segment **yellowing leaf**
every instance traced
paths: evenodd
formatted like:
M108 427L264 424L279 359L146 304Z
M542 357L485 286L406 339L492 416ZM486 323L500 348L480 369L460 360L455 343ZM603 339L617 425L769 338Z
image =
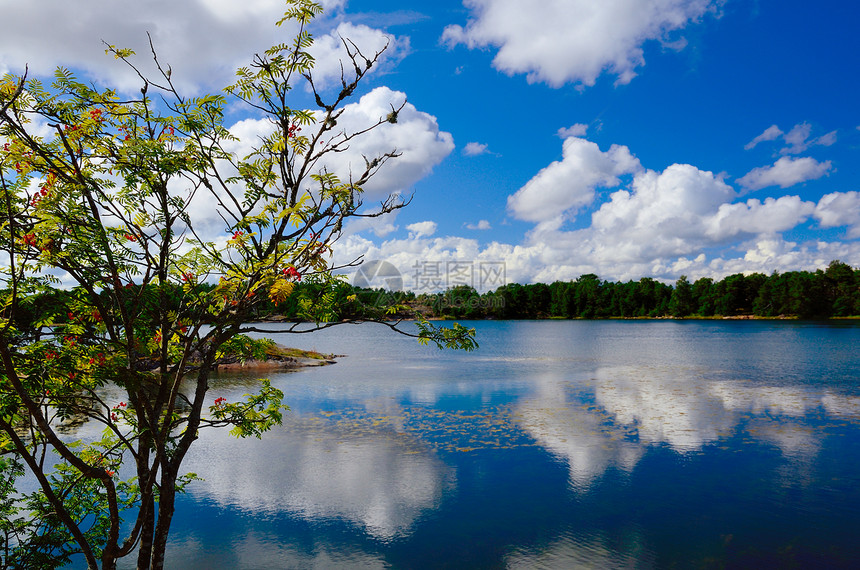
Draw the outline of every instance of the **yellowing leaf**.
M272 286L269 292L269 298L273 303L278 304L284 301L289 297L293 290L295 285L294 283L285 279L278 279Z

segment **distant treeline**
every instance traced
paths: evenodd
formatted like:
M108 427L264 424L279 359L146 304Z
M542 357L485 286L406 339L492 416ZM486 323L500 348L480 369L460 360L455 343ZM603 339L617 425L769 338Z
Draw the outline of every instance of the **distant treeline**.
M606 281L593 274L586 274L573 281L558 281L551 284L509 284L482 295L470 287L462 286L434 295L401 294L400 301L429 316L474 319L492 318L500 319L572 318L702 317L752 315L762 317L830 318L860 315L860 271L840 261L832 261L825 270L762 274L734 274L717 281L710 278L701 278L692 283L683 275L673 286L646 277L636 281L618 282ZM354 293L359 303L352 303L352 311L396 297L379 291L361 290Z
M579 318L583 319L738 316L820 318L860 316L860 271L840 261L832 261L825 270L762 274L735 274L718 281L703 277L691 283L684 275L672 286L647 277L636 281L618 282L606 281L593 274L586 274L573 281L558 281L551 284L509 284L482 295L469 286L454 287L442 293L422 294L357 288L348 283L299 282L284 302L276 304L267 299L248 318L255 319L275 318L295 321L306 320L306 308L311 305L330 307L330 318L343 319L410 317L417 313L429 318L502 319ZM35 323L49 314L64 315L73 308L75 295L85 292L54 290L28 299L19 309L17 321ZM137 311L153 310L156 304L177 305L184 292L181 285L167 284L159 295L156 285L145 285ZM203 283L194 287L198 290L208 290L213 286Z

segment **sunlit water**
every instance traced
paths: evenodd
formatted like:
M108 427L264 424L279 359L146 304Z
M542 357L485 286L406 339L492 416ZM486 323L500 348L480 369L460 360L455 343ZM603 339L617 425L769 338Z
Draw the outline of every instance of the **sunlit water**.
M282 426L258 440L235 440L223 430L203 431L185 466L202 477L179 502L172 529L167 568L521 568L860 567L860 327L857 323L578 321L504 322L474 322L482 348L473 353L442 352L374 325L344 326L311 335L271 335L282 344L346 355L334 366L269 375L291 409ZM210 397L235 398L256 388L256 378L232 375L216 378Z

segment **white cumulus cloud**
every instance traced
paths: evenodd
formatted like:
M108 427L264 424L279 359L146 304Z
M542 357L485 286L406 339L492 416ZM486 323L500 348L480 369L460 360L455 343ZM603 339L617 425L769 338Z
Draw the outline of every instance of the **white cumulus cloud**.
M527 221L561 223L564 214L591 203L597 187L612 187L620 183L619 176L639 171L641 167L639 162L625 146L614 145L606 152L601 151L597 144L581 138L571 137L563 141L563 160L554 162L543 169L524 186L508 199L508 209L516 218Z
M411 224L406 226L407 229L410 233L410 238L421 237L428 237L433 235L437 229L437 223L432 221L424 221Z
M547 166L508 199L508 211L513 217L536 224L520 241L487 243L456 236L411 236L407 239L392 239L379 243L358 235L350 235L337 254L390 260L407 276L422 261L438 262L443 275L447 263L470 262L477 272L482 264L503 263L506 282L531 283L574 279L585 273L597 273L601 278L622 281L649 276L672 281L683 274L694 280L700 277L722 278L732 273L810 270L825 267L833 258L860 266L860 241L832 242L821 240L797 243L782 235L813 218L823 227L848 226L849 237L860 237L860 191L826 194L817 204L795 195L745 200L721 176L689 164L673 164L660 171L645 169L627 147L615 146L604 152L587 140L571 137L564 142L563 158ZM558 220L585 204L594 205L598 185L612 191L591 216L591 223L569 231ZM475 287L484 290L496 288L500 283L484 284L476 281ZM481 224L466 224L466 228L477 229ZM629 181L622 179L622 174L632 175Z
M328 154L315 164L315 171L328 170L344 181L364 171L366 158L371 159L386 152L395 151L400 155L383 164L364 189L365 214L378 209L378 203L392 194L405 193L419 180L425 176L454 149L454 143L450 134L439 130L436 118L405 103L395 124L384 122L376 128L351 140L348 148L342 152ZM389 114L392 106L398 107L405 102L405 94L380 86L355 102L345 105L334 133L356 133L369 127ZM247 156L262 138L270 134L275 127L269 120L248 118L237 122L230 127L230 132L238 139L225 142L224 149L239 157ZM194 200L195 226L207 240L223 232L224 223L217 211L218 203L207 194L198 194ZM394 223L397 211L382 217L353 219L345 229L348 233L369 230L381 238L397 229ZM233 174L227 163L221 163L226 177ZM302 133L314 131L310 125ZM234 189L241 196L241 188Z
M560 138L565 139L569 137L583 137L587 134L588 126L587 124L577 123L570 127L558 129L557 134Z
M343 180L348 180L351 174L357 175L365 169L365 157L369 160L389 152L395 152L399 155L385 163L364 188L364 197L370 201L383 199L393 193L405 192L416 182L425 176L455 148L452 135L439 129L436 117L418 110L414 105L407 103L405 94L385 87L378 87L355 102L345 105L335 128L330 133L333 137L362 131L386 118L393 108L402 106L396 123L384 122L377 127L351 140L346 151L327 154L316 166L318 171L325 167ZM272 123L264 119L246 119L235 124L230 130L239 140L228 143L227 149L242 157L248 154L259 138L270 134L273 128ZM304 127L302 134L313 132L314 127Z
M849 226L848 236L852 238L860 238L860 192L851 191L849 192L836 192L828 194L822 197L817 204L813 216L820 221L821 227Z
M464 4L472 11L472 17L465 26L453 25L444 29L443 40L450 46L464 44L470 48L497 47L498 51L493 61L494 67L508 74L527 73L529 81L540 81L557 87L569 82L592 86L603 71L615 75L618 83L628 83L644 63L643 44L649 40L667 40L670 33L680 30L718 8L722 0L582 0L544 0L539 6L520 0L465 0ZM673 43L683 47L684 41Z
M384 50L383 61L387 66L394 65L405 57L409 50L409 39L394 37L364 25L357 25L347 22L342 22L330 33L316 39L310 51L315 59L313 74L314 82L318 89L327 87L332 84L339 88L342 72L349 73L352 68L346 49L347 44L352 52L357 47L365 57L370 58L375 54ZM371 68L371 72L378 70L378 65ZM343 68L340 62L344 62Z
M722 240L742 234L772 234L793 228L812 214L815 208L815 203L802 201L798 196L783 196L777 199L768 198L763 202L753 198L745 203L722 204L716 213L707 219L706 235L717 240Z
M365 167L364 157L379 156L387 152L395 151L401 155L386 163L364 188L367 201L383 199L392 193L408 191L413 184L430 173L432 169L454 150L453 136L448 132L440 131L436 117L421 111L408 102L400 112L396 124L385 123L378 128L351 141L348 151L329 155L325 166L345 180L351 172L357 173ZM384 87L379 87L362 97L358 102L347 105L338 121L338 127L347 132L355 132L387 116L391 111L391 107L398 108L406 99L406 94Z
M156 76L151 58L148 33L163 65L172 67L172 79L186 94L222 88L235 81L235 68L250 64L253 54L262 52L273 45L289 41L298 28L286 22L280 29L274 23L283 16L286 7L283 0L191 0L178 2L170 0L140 0L136 2L118 2L114 0L89 0L85 2L69 2L65 0L40 0L36 2L17 2L0 0L0 69L21 73L27 64L32 76L48 76L59 66L69 67L84 73L94 80L115 86L124 91L137 91L142 84L136 74L124 64L105 54L103 41L121 48L131 48L139 55L133 60L146 74ZM323 3L326 13L314 23L316 65L321 81L340 74L339 58L343 56L339 35L351 38L364 51L373 52L385 43L387 36L378 30L342 22L335 31L327 34L334 22L328 16L336 14L345 2L341 0L329 0ZM408 40L392 38L392 45L384 57L400 58L408 49Z
M770 166L755 168L738 180L739 184L748 190L756 190L771 186L778 186L782 188L786 188L800 183L819 178L829 173L832 168L831 160L820 162L810 157L796 158L783 156Z

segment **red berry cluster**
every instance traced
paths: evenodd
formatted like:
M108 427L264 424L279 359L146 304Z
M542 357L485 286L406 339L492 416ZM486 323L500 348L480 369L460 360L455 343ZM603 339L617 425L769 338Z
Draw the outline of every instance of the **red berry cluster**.
M35 207L43 198L47 197L50 191L53 187L56 181L57 176L55 172L50 172L47 177L45 183L40 186L40 190L34 194L30 201L30 205Z
M96 361L100 366L104 366L106 363L106 358L104 354L99 352L95 358L90 358L89 360L89 364L92 365L96 364Z
M120 402L118 405L114 406L110 416L112 421L116 422L118 420L118 416L116 412L118 410L124 410L127 406L125 402Z

